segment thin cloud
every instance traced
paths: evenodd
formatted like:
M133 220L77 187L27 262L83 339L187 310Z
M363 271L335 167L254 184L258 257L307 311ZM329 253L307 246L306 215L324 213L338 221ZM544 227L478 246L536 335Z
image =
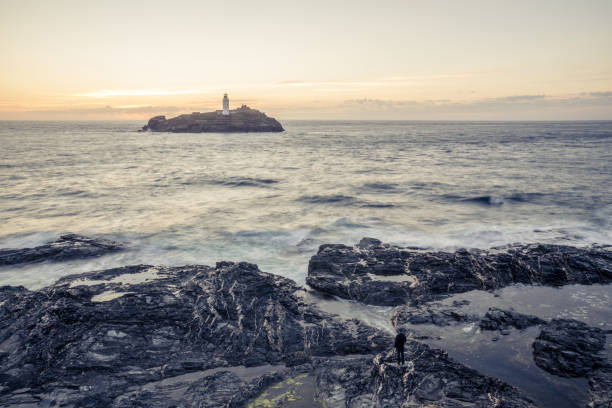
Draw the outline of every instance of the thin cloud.
M114 107L112 106L70 107L50 109L41 109L25 111L20 113L13 113L17 118L24 117L24 118L61 119L94 119L117 118L144 118L160 114L172 114L187 113L192 111L189 107L179 106L126 105Z
M602 92L590 92L589 95L595 97L612 97L612 91L606 91Z
M290 81L283 81L276 84L279 86L302 87L325 86L377 86L382 83L375 81L342 81L338 80L318 81L288 80Z
M392 86L402 84L412 84L423 81L448 79L467 78L485 75L499 72L497 71L483 71L481 72L451 73L447 74L418 75L406 76L393 76L356 80L289 80L278 82L276 86L308 87L325 86Z
M353 99L344 101L343 105L355 105L367 107L385 108L414 107L448 106L453 105L458 103L450 100L426 100L422 101L410 100L388 100L378 99L362 98L360 99Z
M580 119L609 120L612 109L612 91L591 91L567 95L525 94L466 100L432 99L426 100L406 99L402 100L367 98L349 99L339 103L315 99L299 104L288 105L284 104L268 105L264 111L281 119L408 119L439 120L450 119L473 120L535 120ZM114 105L93 101L87 106L72 105L68 106L40 107L21 112L0 112L0 119L132 119L145 120L157 114L172 115L215 109L215 103L210 101L199 101L194 98L192 102L179 105L151 105L121 104ZM246 99L235 103L247 103ZM260 103L253 106L261 108Z
M444 74L417 75L401 76L396 76L382 77L377 80L389 82L398 82L411 81L409 82L428 80L453 79L462 78L469 78L486 75L493 74L497 74L501 71L480 71L478 72L450 73Z
M83 94L72 95L75 96L97 98L107 98L121 96L166 96L179 95L200 94L204 92L197 90L101 90Z
M547 95L541 94L535 95L516 95L504 97L496 98L488 100L489 101L500 103L517 103L537 101L545 99Z
M416 101L418 100L395 100L373 99L366 98L345 100L340 106L357 106L379 108L389 108L391 109L405 107L462 107L460 108L491 107L513 105L517 106L538 104L539 105L550 105L577 104L592 105L592 104L605 105L612 104L612 92L604 91L606 92L596 92L582 93L578 95L562 96L553 96L542 94L512 95L503 97L479 99L470 101L456 101L445 99Z
M579 120L583 119L600 120L610 120L612 109L612 92L604 91L600 92L586 92L570 95L547 95L543 94L523 95L512 95L494 98L486 98L470 100L392 100L363 98L346 100L338 105L327 109L337 117L350 118L387 119L427 119L496 120Z

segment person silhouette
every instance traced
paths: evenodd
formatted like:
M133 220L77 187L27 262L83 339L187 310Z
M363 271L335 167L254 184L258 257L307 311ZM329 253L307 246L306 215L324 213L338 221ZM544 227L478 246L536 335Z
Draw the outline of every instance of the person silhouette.
M395 340L395 344L394 344L397 354L398 364L399 364L403 365L405 361L404 360L404 346L406 342L406 337L404 333L404 329L399 329L399 333L396 335Z

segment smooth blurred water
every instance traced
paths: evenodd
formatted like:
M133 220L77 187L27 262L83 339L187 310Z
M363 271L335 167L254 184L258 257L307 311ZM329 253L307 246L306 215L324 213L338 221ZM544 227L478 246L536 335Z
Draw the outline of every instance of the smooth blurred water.
M283 122L286 132L266 134L188 134L138 133L139 122L0 122L0 247L32 246L55 239L62 232L73 232L131 242L132 251L95 259L56 264L47 263L0 269L0 284L22 284L33 289L49 284L65 274L135 263L178 265L194 263L212 264L220 260L243 260L259 264L260 268L304 282L309 258L321 243L355 243L364 235L403 245L451 249L459 247L487 247L515 242L552 242L573 244L612 243L612 122L338 122Z

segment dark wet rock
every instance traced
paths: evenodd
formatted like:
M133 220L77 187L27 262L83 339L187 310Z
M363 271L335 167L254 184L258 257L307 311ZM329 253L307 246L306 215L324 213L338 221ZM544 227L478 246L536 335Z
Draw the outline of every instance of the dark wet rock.
M171 401L167 398L161 400L158 393L148 394L144 400L133 396L125 396L121 399L133 405L133 401L146 402L146 407L152 407L151 400L160 400L159 408L170 406L169 402L177 406L188 407L243 407L253 400L267 388L280 382L312 370L312 365L306 365L274 371L259 375L253 378L245 377L243 372L239 375L229 370L221 370L197 380L188 386L179 400ZM132 405L124 405L127 407Z
M264 113L246 106L231 111L229 115L223 115L219 112L214 112L185 114L169 119L164 116L156 116L150 119L147 125L142 128L142 131L165 132L195 133L212 132L218 133L239 132L280 132L284 131L283 127L276 119L269 117Z
M455 300L452 302L452 306L457 308L460 307L466 306L471 304L472 303L468 300L463 300L459 301Z
M294 367L279 372L263 375L245 384L241 388L239 392L234 394L226 404L229 407L244 407L250 402L254 400L268 387L276 385L280 382L295 378L297 376L302 376L306 373L312 371L312 364L306 364ZM191 390L194 401L198 404L195 406L202 406L199 399L208 392L203 386L200 390ZM218 401L222 403L213 406L223 406L222 401Z
M29 292L25 287L21 286L0 286L0 301L2 301L11 296L17 294L21 294Z
M315 363L315 372L318 397L326 402L328 407L421 407L426 405L452 407L467 406L480 406L529 407L534 406L531 401L521 396L517 389L498 380L485 376L450 359L446 353L417 342L409 342L406 349L406 366L399 366L395 361L395 357L391 352L374 355L356 356L343 358L317 359Z
M467 303L454 301L451 308L438 302L431 302L426 304L414 306L408 306L397 309L393 314L391 320L394 327L399 328L399 327L408 328L411 333L413 338L420 335L417 329L408 325L433 325L441 327L478 322L479 326L482 330L498 331L502 335L507 335L511 333L509 328L524 329L536 325L546 324L546 321L535 316L526 315L493 307L490 308L484 316L480 316L462 311L461 307ZM493 337L491 341L497 341L500 337Z
M504 331L511 327L521 330L532 326L544 324L547 322L546 321L535 316L522 314L514 311L503 310L495 307L491 307L479 323L480 328L484 330L497 330Z
M311 364L298 367L293 373L289 372L279 379L272 381L272 377L265 378L251 383L255 386L244 393L250 398L238 397L232 398L230 405L233 406L246 406L247 402L249 408L281 408L288 407L315 408L329 408L325 401L320 400L316 396L315 379L313 375L313 368ZM266 387L260 387L264 382L268 383ZM252 394L251 390L258 390L256 394Z
M462 311L461 308L470 303L467 301L454 301L450 307L439 302L430 302L422 305L402 307L396 310L391 318L392 322L395 327L400 327L408 325L416 325L427 324L441 327L467 323L478 322L479 326L482 330L499 331L501 335L506 335L510 334L509 328L514 328L522 330L532 326L546 324L546 321L536 316L522 314L511 310L505 310L494 307L490 307L484 316L480 316Z
M128 407L244 407L280 381L306 375L304 383L313 400L325 401L327 407L370 407L374 401L382 406L417 406L428 403L451 406L463 403L488 406L496 401L511 407L531 406L516 389L455 362L443 352L413 341L407 342L407 366L403 370L395 364L393 354L383 352L392 346L392 336L354 320L340 320L304 300L304 290L288 279L262 272L254 265L246 263L218 262L216 266L155 267L143 265L118 268L65 277L52 286L35 291L2 287L0 305L0 406L29 405L33 406ZM278 406L285 397L281 396L272 406Z
M533 354L536 365L552 374L564 377L587 377L589 381L590 401L588 406L598 408L609 408L612 404L612 365L603 352L606 344L606 335L611 333L597 328L591 327L582 322L566 319L555 319L542 329L540 334L533 343Z
M442 351L436 350L418 342L408 342L406 352L407 362L405 366L396 365L394 354L386 353L316 358L312 362L314 370L307 375L314 379L314 393L310 396L311 400L307 400L308 393L297 393L292 396L302 400L300 406L307 407L346 408L448 406L483 406L528 407L534 406L530 400L522 396L517 389L494 379L488 377L453 361ZM269 399L266 406L283 407L284 405ZM279 384L262 391L266 393L278 388Z
M605 366L596 370L589 374L589 379L590 397L589 408L610 408L612 405L612 366L609 361Z
M51 261L58 262L84 258L95 257L114 252L125 250L126 246L124 244L109 240L97 238L91 238L75 234L67 234L61 236L58 240L53 242L32 248L14 249L0 249L0 266L11 265L34 262Z
M60 403L82 406L113 406L122 396L148 384L183 375L219 367L256 366L271 364L291 366L307 363L312 357L374 352L389 347L391 337L355 320L341 321L304 304L300 299L301 289L291 280L262 272L253 264L221 262L215 268L196 266L157 268L143 265L119 268L64 278L54 285L34 292L15 290L0 302L0 406L9 406L20 401L34 401L41 404Z
M591 372L606 365L605 359L601 353L605 346L606 337L604 331L598 328L593 328L582 322L566 319L555 319L543 328L533 344L533 354L536 365L552 374L564 377L577 377L586 376Z
M383 244L380 240L373 238L367 237L363 237L360 241L356 246L360 249L366 249L366 250L372 247L379 247L383 246L388 248L390 246L387 244Z
M430 251L392 246L371 238L365 238L354 247L335 244L322 245L316 255L311 258L306 282L313 288L323 292L373 305L394 305L423 303L451 294L477 290L493 290L517 283L555 286L574 284L608 283L612 281L612 250L608 247L596 247L579 248L568 246L543 244L515 245L485 250L471 250L461 249L454 252Z

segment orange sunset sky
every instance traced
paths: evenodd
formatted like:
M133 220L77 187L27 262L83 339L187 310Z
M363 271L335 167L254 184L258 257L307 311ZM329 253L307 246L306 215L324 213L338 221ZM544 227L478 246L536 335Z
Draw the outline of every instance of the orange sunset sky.
M507 120L612 119L612 0L561 1L388 1L252 1L55 1L0 0L0 119L145 119L155 114L173 115L185 112L219 109L223 92L229 92L232 107L244 103L281 119L340 119Z

